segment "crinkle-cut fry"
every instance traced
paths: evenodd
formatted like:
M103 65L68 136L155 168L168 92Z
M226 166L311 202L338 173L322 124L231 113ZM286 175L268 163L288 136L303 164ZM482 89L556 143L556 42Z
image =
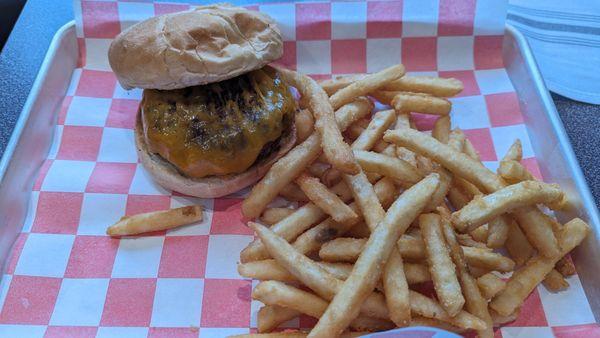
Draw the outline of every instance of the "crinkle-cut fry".
M566 289L569 287L569 283L565 279L561 273L554 269L552 269L546 276L542 282L545 287L550 291L555 293Z
M198 205L192 205L168 210L145 213L129 216L122 217L117 223L107 228L106 233L110 236L123 236L132 235L155 231L166 230L200 221L202 218L202 207Z
M509 227L506 241L505 246L510 256L515 262L517 266L521 266L528 260L532 257L535 251L529 242L519 226L512 217L509 223Z
M450 132L451 126L450 115L445 115L437 118L434 125L432 132L432 136L442 143L448 143Z
M319 84L328 95L330 96L341 89L346 87L356 81L360 79L365 77L367 75L361 74L358 75L340 76L330 79L319 81Z
M516 161L501 161L499 166L497 172L507 183L512 184L528 180L533 181L537 179L520 163Z
M399 196L388 210L384 217L374 229L355 265L349 277L334 297L326 311L311 332L310 337L329 337L338 335L348 326L350 321L358 315L360 306L371 293L381 275L381 265L387 260L394 248L397 240L422 210L439 184L439 175L431 174ZM365 219L369 225L368 219L365 214Z
M486 243L487 241L488 236L489 232L489 228L488 224L484 224L470 232L469 234L474 240L482 243Z
M345 233L355 226L365 222L358 222L357 224L341 223L337 223L330 218L309 229L300 235L293 244L293 247L301 253L304 254L319 250L322 244L335 238ZM392 203L396 196L396 189L393 183L390 179L384 178L375 184L373 188L378 199L382 205L387 207ZM353 202L350 207L358 213L361 219L362 215L359 211L359 207Z
M535 206L530 206L517 209L512 211L512 215L523 231L528 241L533 247L537 249L539 253L547 257L554 257L560 253L560 248L556 237L553 230L553 222Z
M515 264L511 259L493 251L479 248L471 247L463 247L463 250L465 257L469 264L477 267L503 272L509 272L514 270Z
M487 273L477 278L477 284L484 298L488 300L492 298L506 287L506 282L499 277L493 273Z
M486 322L487 326L486 329L478 331L478 336L490 338L494 337L493 328L493 322L489 313L487 300L482 295L480 291L475 278L470 273L469 268L464 258L463 252L458 242L453 228L451 227L449 218L450 214L449 210L445 208L438 208L441 218L441 226L452 260L456 264L458 277L465 300L465 307L469 313L473 314Z
M385 90L396 91L402 91L426 93L434 96L443 97L449 97L454 96L463 90L463 85L461 81L455 78L446 78L422 76L405 76L393 81L384 87Z
M520 162L522 159L522 145L520 139L515 139L515 140L502 159L502 161L515 161Z
M384 176L400 180L400 181L413 184L419 181L423 176L418 172L416 167L405 161L398 158L384 155L375 152L355 150L354 153L357 160L364 171L371 172L375 172Z
M255 231L265 245L271 255L287 270L298 280L312 290L319 296L324 299L329 300L333 299L334 295L341 289L343 282L326 271L315 262L297 251L286 241L267 228L257 223L249 222L249 226ZM376 293L371 293L365 300L361 307L360 312L367 316L384 319L390 318L383 295Z
M269 332L276 328L281 324L285 322L297 317L302 314L298 311L277 306L269 306L267 305L260 308L257 315L257 328L259 333Z
M316 178L303 173L296 180L296 182L307 196L309 200L319 207L329 215L337 222L358 222L358 215L335 194L332 192Z
M385 111L380 111L374 114L373 117L364 131L352 144L352 150L369 150L382 138L383 134L396 119L396 113L392 110L383 110Z
M301 95L309 98L309 107L314 116L315 120L314 126L319 135L323 152L331 165L342 172L350 174L357 174L359 170L358 165L354 159L349 146L344 141L342 134L342 130L336 122L334 110L339 108L345 104L352 102L355 98L364 94L355 95L350 97L336 105L332 105L330 100L324 90L318 85L316 81L306 75L300 74L288 69L278 68L283 80L297 88Z
M435 290L441 305L450 316L455 316L462 308L465 302L458 279L456 272L456 268L450 256L449 250L445 241L441 226L441 220L439 215L435 214L423 214L419 216L419 224L425 245L427 255L427 259Z
M268 225L272 225L282 220L291 214L294 213L295 209L286 208L278 207L272 208L267 208L259 218L261 222Z
M488 225L487 247L495 249L503 247L508 237L509 225L511 220L509 215L502 215L490 221Z
M305 202L309 201L308 197L306 195L299 187L296 183L292 182L290 182L285 188L280 191L279 195L285 199L292 202Z
M431 318L420 316L413 316L411 319L411 326L417 326L434 327L451 332L460 334L465 333L466 329L455 326L446 322Z
M485 192L493 192L502 188L506 185L500 178L484 166L478 161L438 141L432 137L416 130L408 129L402 129L400 130L392 130L384 132L384 140L409 149L423 156L430 158L452 172L453 174L466 179Z
M314 119L311 113L306 109L300 109L295 115L295 120L297 145L302 142L311 135L314 130Z
M321 148L321 137L315 132L303 142L294 148L275 163L259 183L254 186L250 194L244 201L242 205L242 211L244 216L248 218L257 218L277 194L283 189L309 165L320 154ZM360 97L353 102L346 105L335 112L335 117L340 130L344 130L353 122L364 117L369 113L373 106L372 102L368 98Z
M566 277L571 276L577 274L576 269L571 259L567 256L565 256L558 261L555 267L562 275Z
M386 85L390 82L403 76L405 72L404 66L400 64L385 69L379 72L367 75L361 78L344 88L339 90L330 97L329 101L334 109L336 109L353 100L355 97L368 94L381 87Z
M479 196L475 197L471 202L452 215L452 223L459 231L464 232L472 231L479 226L505 213L524 206L539 204L550 204L555 203L563 199L564 193L556 184L551 184L535 181L526 181L511 185L483 197Z
M451 108L451 103L447 99L435 97L428 94L407 92L398 92L393 99L391 103L394 108L397 112L404 113L414 112L433 115L449 115Z
M559 254L551 258L539 255L529 260L525 266L514 273L508 281L505 289L493 298L489 306L500 314L505 316L509 315L519 308L525 299L553 268L560 258L561 258L581 243L590 231L590 226L580 219L576 218L565 224L563 229L558 235L559 246L561 250Z
M482 330L486 328L487 326L485 322L479 318L463 310L460 311L456 316L452 317L447 314L439 303L434 300L419 293L411 290L410 295L411 308L414 315L419 315L428 318L436 319L445 322L449 323L460 328L469 329Z

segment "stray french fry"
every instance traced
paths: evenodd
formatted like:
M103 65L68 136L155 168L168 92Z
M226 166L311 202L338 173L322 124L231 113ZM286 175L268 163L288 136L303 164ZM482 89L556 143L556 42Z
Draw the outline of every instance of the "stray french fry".
M466 232L474 230L477 227L505 213L524 206L538 204L551 204L562 200L564 194L557 185L534 181L526 181L503 188L483 197L478 196L463 208L452 215L452 223L459 231Z
M430 270L435 290L441 305L450 316L455 316L462 308L465 302L458 280L455 269L455 266L450 257L450 253L445 242L441 226L440 216L435 214L423 214L419 216L419 223L424 241Z
M261 222L270 225L277 223L291 214L296 210L288 208L267 208L263 213L260 218Z
M522 145L520 139L516 139L511 146L505 155L502 159L502 161L515 161L520 162L522 159Z
M309 201L308 197L306 195L299 187L296 183L292 182L291 181L285 188L280 191L279 195L289 201L296 202L305 202Z
M117 223L107 228L106 233L110 236L123 236L132 235L155 231L166 230L200 221L202 220L202 207L197 205L192 206L188 206L162 211L158 211L122 217Z
M448 100L429 95L428 94L407 92L398 92L392 100L392 105L397 112L404 113L415 112L434 115L448 115L450 112L451 104Z
M510 256L515 262L517 266L523 265L529 258L533 256L535 250L534 249L529 242L519 226L512 218L509 223L509 227L506 241L505 246Z
M502 215L489 222L488 229L487 246L494 249L499 248L504 246L506 241L508 237L509 227L511 220L509 215Z
M362 134L354 141L352 145L352 149L357 150L370 150L374 146L377 141L381 140L383 134L396 119L396 113L392 110L383 110L385 111L380 111L374 114L370 122Z
M507 183L512 184L524 181L532 181L537 180L523 165L516 161L501 161L499 166L497 170L498 173Z
M341 134L342 130L336 122L334 110L339 108L345 104L352 102L356 97L364 94L355 95L347 98L338 104L334 105L325 92L312 78L287 69L279 68L278 69L284 81L296 87L302 96L308 97L310 109L314 115L315 121L314 126L321 139L321 144L323 152L331 165L342 172L350 174L357 174L359 170L358 165L354 159L349 147L347 143L345 143Z
M573 263L569 257L565 256L558 261L555 267L562 275L566 277L571 276L576 274L576 269Z
M436 121L433 128L432 132L432 136L442 143L448 143L450 134L451 123L449 114L444 116L440 116Z
M555 293L563 290L569 287L569 283L566 281L561 273L554 269L552 269L546 276L542 282L545 287L550 291Z
M410 293L410 301L412 313L428 318L435 319L446 322L458 327L467 329L484 330L487 326L485 322L479 318L463 310L460 311L456 316L452 317L447 314L439 303L434 300L419 293L411 290Z
M311 135L314 129L314 119L311 113L307 109L302 109L297 112L295 116L296 136L298 144L303 142L307 138Z
M453 78L445 78L421 76L405 76L393 81L384 87L385 90L415 92L425 93L440 97L450 97L460 93L463 89L463 85L460 80Z
M484 330L477 331L480 337L494 337L493 328L493 322L488 310L487 301L482 295L475 279L470 273L469 269L465 261L462 249L458 244L454 230L450 224L450 213L448 209L442 208L438 208L441 218L441 225L445 240L448 246L450 255L457 268L457 273L464 296L466 309L469 313L473 314L486 322L487 326Z
M501 315L507 316L514 312L523 302L530 293L545 277L554 267L558 260L568 253L583 241L590 231L590 227L580 219L576 218L566 224L558 236L560 251L559 255L550 258L540 255L530 259L524 267L513 274L507 283L506 288L491 301L490 307L496 311Z
M327 189L327 187L321 183L318 179L302 173L296 180L296 182L312 202L319 207L329 215L337 222L356 222L358 219L358 215L335 194Z
M373 74L367 75L338 91L329 98L332 107L336 109L352 101L354 97L368 94L394 80L403 76L405 72L404 66L400 65L395 65Z
M271 331L279 326L280 324L292 319L298 317L301 313L295 310L277 306L267 306L260 307L260 309L257 315L257 324L258 332L262 333Z
M477 284L484 298L488 300L492 298L506 287L506 282L499 277L493 273L487 273L477 278Z
M470 265L481 268L503 272L509 272L514 270L515 263L511 259L500 254L492 251L479 248L471 247L463 247L463 251L466 259Z
M311 332L312 337L328 337L340 334L358 314L360 306L374 289L375 285L381 274L380 266L390 255L397 240L408 227L424 207L439 184L439 175L431 174L402 194L392 205L387 212L384 218L375 228L366 244L363 252L358 259L351 274L334 297L326 311ZM366 214L365 219L369 225Z
M374 152L355 150L354 153L358 162L365 171L378 173L384 176L396 179L413 184L419 181L422 177L415 167L403 160L397 158L384 155Z

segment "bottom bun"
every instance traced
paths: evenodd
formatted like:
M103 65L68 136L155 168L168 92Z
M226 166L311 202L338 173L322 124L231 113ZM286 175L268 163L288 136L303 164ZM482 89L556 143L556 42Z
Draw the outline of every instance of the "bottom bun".
M138 155L143 166L152 176L157 183L164 187L187 195L205 198L214 198L224 196L240 190L255 183L264 176L273 164L293 147L296 141L296 131L293 122L288 133L282 136L278 139L279 145L279 149L268 156L259 160L244 172L238 174L234 174L219 176L209 176L202 178L192 178L182 175L173 165L157 154L149 153L143 136L140 113L138 110L135 132L135 139Z

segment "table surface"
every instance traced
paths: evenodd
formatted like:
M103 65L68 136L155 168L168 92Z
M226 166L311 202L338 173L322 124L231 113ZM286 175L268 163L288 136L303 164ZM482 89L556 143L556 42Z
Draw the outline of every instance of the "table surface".
M28 0L0 56L0 105L3 109L4 116L0 121L0 157L2 155L43 60L50 42L56 31L63 25L73 19L72 0L53 1L51 6L44 0ZM597 204L600 199L600 171L600 147L598 146L600 139L600 106L587 104L574 101L556 94L552 94L556 106L568 134L577 157Z

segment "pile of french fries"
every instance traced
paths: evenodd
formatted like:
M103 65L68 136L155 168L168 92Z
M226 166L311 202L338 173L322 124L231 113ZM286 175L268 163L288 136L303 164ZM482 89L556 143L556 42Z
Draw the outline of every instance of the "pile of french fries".
M243 277L261 280L252 293L252 297L265 304L258 313L258 333L249 336L323 337L356 336L369 332L415 325L433 326L460 333L473 329L480 337L494 337L493 328L516 319L523 301L541 281L551 290L557 291L569 286L564 277L576 273L567 255L591 230L580 218L561 224L548 214L569 204L564 192L556 185L537 181L520 162L522 155L521 144L517 139L502 161L496 174L482 164L474 147L459 129L452 130L450 120L451 102L446 98L458 94L464 86L456 79L405 76L403 65L396 65L374 74L339 78L318 83L308 77L289 70L280 69L283 79L299 91L301 110L296 117L299 144L275 164L244 201L242 209L245 218L257 220L248 223L258 237L241 252L238 270ZM319 319L311 332L268 333L301 314ZM412 112L439 115L431 134L415 130L411 117ZM279 196L291 201L307 203L297 208L270 208L270 203ZM372 98L392 108L374 113ZM433 286L435 298L421 293L423 283Z

